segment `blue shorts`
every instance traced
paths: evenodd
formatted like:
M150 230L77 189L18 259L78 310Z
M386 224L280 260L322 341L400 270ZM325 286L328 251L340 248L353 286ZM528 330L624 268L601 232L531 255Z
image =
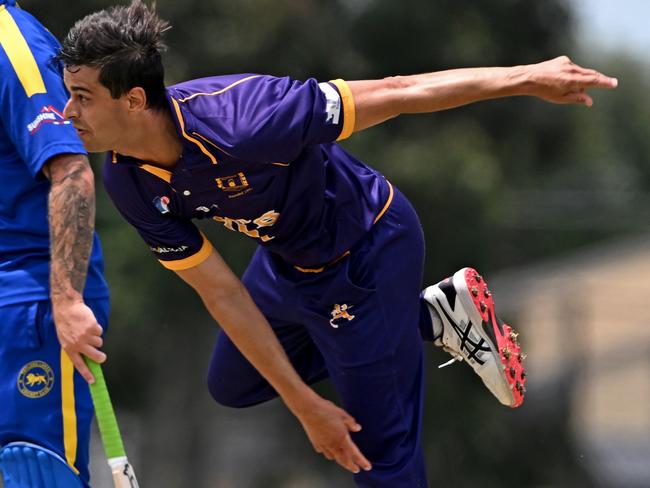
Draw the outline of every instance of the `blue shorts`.
M87 484L89 480L89 450L90 428L94 411L87 383L76 371L67 355L60 347L52 318L51 304L48 300L0 307L0 446L15 441L26 441L43 446L57 453L77 470L82 480ZM108 323L109 303L108 298L85 300L106 332Z
M352 248L349 255L318 273L304 273L262 248L258 249L242 280L258 306L269 321L298 373L310 384L329 376L340 395L343 407L364 427L361 432L352 434L353 439L373 465L373 470L355 475L358 487L425 488L427 483L420 439L423 396L423 342L420 332L420 320L429 321L420 301L424 256L424 243L421 226L413 208L404 196L397 191L388 210L361 241ZM208 375L209 391L220 404L236 407L245 407L266 401L278 395L241 354L222 331L217 340Z

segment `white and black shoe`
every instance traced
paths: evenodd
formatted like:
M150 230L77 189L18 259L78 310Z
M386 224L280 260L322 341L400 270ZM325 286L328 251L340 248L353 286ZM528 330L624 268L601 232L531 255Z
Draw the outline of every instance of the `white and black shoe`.
M445 366L455 361L465 360L481 378L487 387L502 404L515 408L522 404L525 392L526 373L523 364L525 356L522 352L516 332L497 318L491 293L484 279L473 268L464 268L456 272L453 276L425 289L422 295L428 305L434 324L442 322L442 328L435 337L436 328L434 325L434 343L455 357L440 367Z

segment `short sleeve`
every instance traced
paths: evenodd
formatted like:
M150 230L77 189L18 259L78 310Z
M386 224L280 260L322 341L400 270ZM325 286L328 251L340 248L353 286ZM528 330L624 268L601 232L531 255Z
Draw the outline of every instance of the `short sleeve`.
M5 131L22 160L26 163L31 174L36 176L46 161L56 155L70 153L87 154L83 146L70 122L65 120L62 113L68 97L62 79L61 66L51 60L58 50L58 43L48 31L27 13L15 8L0 9L0 70L3 74L0 78L0 106L1 122Z
M151 251L163 266L174 271L188 269L198 265L207 259L213 249L212 245L191 221L171 215L167 206L168 198L162 185L159 195L149 201L143 193L137 178L137 167L112 163L109 156L104 166L103 177L106 190L119 212L137 231Z
M296 159L305 147L331 142L348 137L352 132L354 125L354 104L349 88L343 80L320 83L313 78L303 82L290 79L259 75L254 75L234 83L232 87L211 93L209 88L200 94L176 101L182 113L191 119L199 134L213 140L227 152L241 159L257 162L289 162Z

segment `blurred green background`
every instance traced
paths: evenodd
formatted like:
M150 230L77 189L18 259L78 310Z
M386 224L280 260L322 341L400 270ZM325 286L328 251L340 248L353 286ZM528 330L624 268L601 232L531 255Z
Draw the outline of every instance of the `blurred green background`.
M173 25L167 36L169 50L165 58L168 84L196 77L235 72L251 72L319 79L363 79L472 66L525 64L567 53L575 61L620 78L618 91L594 93L595 107L558 106L527 98L491 101L435 114L402 117L356 135L344 143L347 149L381 171L412 200L422 220L427 240L425 283L436 282L462 266L473 265L494 278L497 298L531 350L545 346L575 360L552 377L546 374L559 359L551 353L545 363L532 363L528 401L517 412L500 407L465 365L436 370L447 357L439 351L427 351L428 370L424 442L431 486L471 488L537 487L650 486L650 475L639 462L632 468L606 468L611 445L581 434L600 425L580 421L575 401L587 371L583 359L594 352L577 330L592 319L578 317L571 333L562 328L578 297L580 310L589 309L579 287L557 285L564 307L554 321L562 326L533 325L540 312L534 299L523 309L521 277L540 276L525 282L528 291L540 283L550 263L562 262L570 284L572 269L592 266L580 256L584 249L612 249L607 260L613 262L630 248L618 243L637 242L643 251L650 207L648 65L621 47L607 50L580 42L579 13L568 0L454 0L158 0L158 12ZM143 487L296 488L353 487L352 479L339 468L314 454L298 423L278 401L239 412L216 406L208 396L204 377L217 328L191 290L157 263L139 237L117 214L99 184L97 228L103 241L113 304L106 371L133 462ZM60 39L77 19L112 4L104 0L58 2L26 0L21 5L35 15ZM214 224L204 230L234 269L241 274L255 244ZM93 446L96 487L110 486L97 444ZM650 439L650 413L642 415L640 433ZM650 394L624 401L650 405ZM650 454L650 448L642 442L629 452ZM595 288L605 290L617 279L604 278ZM650 369L650 350L641 349L644 367ZM561 341L576 341L576 351L561 349ZM326 383L317 388L330 398L337 398ZM629 321L638 329L648 328L644 318ZM649 388L644 375L634 389ZM635 342L648 344L646 335ZM602 263L597 251L593 262Z

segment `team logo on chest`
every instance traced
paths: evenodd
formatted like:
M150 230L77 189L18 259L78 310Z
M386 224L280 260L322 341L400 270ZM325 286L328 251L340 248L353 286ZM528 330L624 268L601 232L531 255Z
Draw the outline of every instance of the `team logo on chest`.
M54 383L54 374L50 366L46 363L42 361L32 361L24 366L20 371L18 378L17 385L20 393L29 398L40 398L48 394L52 388Z
M349 321L353 320L356 317L348 312L348 310L354 307L352 305L344 304L335 304L333 309L330 313L332 317L329 322L332 327L337 328L341 325L334 322L341 319L345 319Z
M243 172L240 172L235 175L218 178L216 180L218 188L226 192L239 192L244 190L248 188L249 184L245 175Z

